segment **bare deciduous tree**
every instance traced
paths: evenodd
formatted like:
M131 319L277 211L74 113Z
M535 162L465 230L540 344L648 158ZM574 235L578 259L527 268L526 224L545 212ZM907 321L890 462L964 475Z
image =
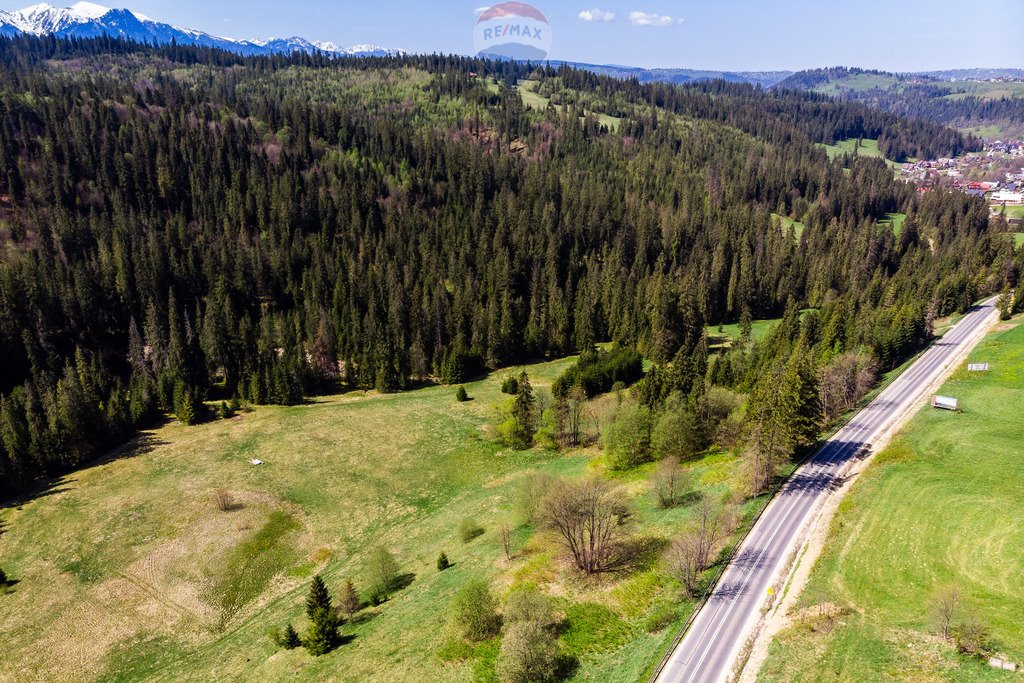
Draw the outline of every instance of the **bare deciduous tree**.
M699 562L700 550L700 542L697 531L690 529L672 541L666 554L669 570L680 582L689 595L693 596L697 591L700 573L705 569Z
M565 548L569 551L577 568L589 575L612 568L618 560L616 556L617 543L622 536L627 507L621 496L606 482L596 478L582 481L561 481L549 491L541 507L542 519L546 526L556 532Z
M937 626L942 637L947 639L951 637L953 624L958 614L961 602L959 588L954 585L942 589L935 594L932 599L932 606Z
M577 446L581 443L587 397L583 389L577 385L572 387L565 398L559 400L556 406L556 414L558 421L558 428L559 438L564 446Z
M512 554L511 550L512 544L512 534L511 529L508 524L502 524L499 529L499 537L503 552L506 560L509 561L512 559Z
M708 501L702 501L695 510L695 519L693 525L671 543L666 554L666 559L670 571L682 584L691 597L698 591L700 574L711 566L714 557L722 542L734 528L736 516L731 509L722 510Z
M857 401L867 393L878 379L878 362L872 355L847 353L838 357L830 364L819 371L819 404L824 422L828 423L855 407Z
M691 485L691 478L688 471L681 467L679 459L675 457L669 457L660 462L650 481L651 490L661 508L667 509L678 505Z

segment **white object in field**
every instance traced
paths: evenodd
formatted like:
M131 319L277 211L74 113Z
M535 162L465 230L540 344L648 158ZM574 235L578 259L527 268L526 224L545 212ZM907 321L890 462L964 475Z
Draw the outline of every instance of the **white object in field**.
M264 464L264 462L258 459L252 459L248 462L253 465L256 466Z
M936 395L932 400L932 407L945 410L956 411L958 410L958 400L954 398Z
M1010 661L1002 657L995 656L990 658L988 662L991 667L1011 671L1016 671L1019 666L1015 663Z
M973 364L968 364L968 372L986 372L990 370L990 365L987 363L977 363Z

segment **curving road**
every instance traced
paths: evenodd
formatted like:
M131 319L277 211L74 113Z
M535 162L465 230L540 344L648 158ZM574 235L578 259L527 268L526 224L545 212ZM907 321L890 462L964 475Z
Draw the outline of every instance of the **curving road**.
M660 683L716 683L728 679L735 668L741 648L753 631L772 586L781 579L785 559L791 555L802 541L804 527L832 492L842 485L847 466L870 452L873 442L896 427L923 403L931 387L945 375L953 362L963 359L998 316L992 298L974 308L801 466L770 503L738 550L735 557L681 641L665 660L656 680Z

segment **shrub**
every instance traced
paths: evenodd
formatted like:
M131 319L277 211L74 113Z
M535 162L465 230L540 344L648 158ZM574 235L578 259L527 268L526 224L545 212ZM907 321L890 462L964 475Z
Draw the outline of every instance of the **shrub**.
M462 586L456 594L450 608L451 620L465 639L479 642L486 640L498 634L501 624L500 618L497 612L497 604L487 583L481 579L471 579Z
M459 529L460 536L463 542L468 543L475 539L484 533L484 529L472 518L466 518L461 522Z
M668 409L663 412L654 425L651 443L653 454L657 459L670 457L685 460L692 457L703 449L704 445L703 437L696 419L690 411L673 402Z
M962 654L974 657L985 658L990 654L992 647L991 638L989 630L985 625L974 619L970 619L957 625L954 629L954 634L957 648Z
M214 501L216 506L220 511L225 512L233 510L236 506L236 502L233 495L228 491L224 489L219 489L214 492Z
M442 551L438 557L436 564L438 571L443 571L451 567L451 563L449 559L446 554Z
M528 621L535 622L546 626L554 622L554 611L550 599L536 589L522 589L512 592L509 596L504 611L504 619L506 624Z
M302 644L297 632L289 622L283 629L274 632L273 637L274 644L279 647L290 650L298 647Z
M605 438L605 447L608 458L609 467L614 470L629 470L651 459L650 439L651 431L651 412L648 408L638 405L625 405L618 413L614 421L608 428Z
M518 393L518 379L514 376L508 376L503 381L501 385L501 392L508 395L514 395Z
M456 392L456 400L459 402L465 402L469 401L469 397L467 392L464 386L459 386Z
M542 472L532 472L524 478L517 493L518 505L523 521L527 523L536 523L538 519L542 501L557 481L552 475Z
M669 457L659 463L657 468L650 481L650 487L659 507L667 509L677 506L690 487L690 476L688 471L681 468L678 458Z
M367 597L373 604L378 604L386 600L397 587L399 575L399 569L397 561L391 553L382 548L377 548L371 551L366 567L367 587Z
M233 416L234 412L226 401L222 401L218 409L218 416L222 419L228 419Z
M576 364L566 370L552 385L552 391L556 397L565 398L572 386L580 386L590 398L602 393L606 393L619 383L624 385L632 384L643 376L643 357L634 349L623 347L615 347L610 351L592 350L582 353Z
M559 652L557 644L552 633L539 623L531 621L523 621L512 624L507 630L501 642L495 666L498 677L505 683L530 683L552 681L558 677Z
M645 630L649 633L656 633L661 631L675 622L678 617L678 612L672 607L665 606L658 609L651 614L647 619L645 623Z
M0 570L0 586L6 586L9 581L8 577L5 572L1 567Z

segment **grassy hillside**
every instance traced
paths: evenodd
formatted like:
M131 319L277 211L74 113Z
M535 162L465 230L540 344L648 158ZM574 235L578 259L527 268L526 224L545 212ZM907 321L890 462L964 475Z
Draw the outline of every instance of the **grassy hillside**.
M834 145L822 144L818 145L825 149L830 160L847 154L872 158L885 158L878 146L878 141L871 139L863 139L858 147L856 138L852 138L841 141ZM891 167L895 169L900 166L896 162L886 159L886 163Z
M511 587L533 583L552 595L567 619L561 637L563 649L578 659L577 680L639 681L657 661L690 608L657 565L658 552L692 513L692 506L662 511L649 499L645 484L651 466L615 478L635 501L635 535L651 549L633 569L585 581L566 567L552 539L521 523L517 502L523 480L533 471L572 477L604 472L596 450L566 456L538 448L525 453L504 452L487 431L506 371L467 386L472 402L456 403L452 387L432 387L396 395L346 394L291 408L269 408L190 428L171 423L149 432L118 456L60 481L44 495L0 510L0 564L17 583L0 597L0 671L2 680L338 680L410 681L492 680L495 642L464 652L447 647L446 608L454 592L470 576L488 577L501 597ZM266 634L289 621L304 629L303 601L311 576L321 571L335 595L346 576L363 586L365 557L377 545L397 556L409 586L342 629L352 641L315 660L302 649L278 652ZM738 460L731 453L713 452L691 466L702 493L717 498L729 495ZM565 360L528 367L536 386L544 387L570 364ZM496 531L503 522L513 526L515 559L505 562ZM468 544L460 540L458 526L468 516L481 523L486 533ZM233 493L238 508L224 513L215 506L212 493L221 487ZM592 404L592 414L601 418L616 400L610 395ZM455 566L439 573L434 561L443 549Z
M972 614L990 629L995 648L1017 662L1024 660L1024 604L1019 597L1024 580L1024 497L1024 466L1019 455L1024 438L1024 325L991 334L972 354L971 361L993 363L991 374L969 374L961 368L941 391L961 399L963 413L922 410L890 447L880 454L843 503L832 525L826 551L812 571L811 580L799 601L795 624L777 638L761 681L864 680L923 680L934 681L1007 680L1007 675L957 654L953 646L937 636L932 601L938 591L957 585L965 603L959 618Z

